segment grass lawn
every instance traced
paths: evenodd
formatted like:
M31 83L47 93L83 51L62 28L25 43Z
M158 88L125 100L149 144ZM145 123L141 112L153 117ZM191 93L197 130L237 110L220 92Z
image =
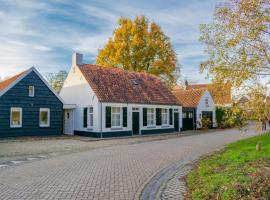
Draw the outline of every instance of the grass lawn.
M228 200L239 199L270 199L270 132L258 136L233 143L229 145L223 150L201 159L195 168L187 177L188 195L188 199L224 199ZM259 141L261 145L261 151L256 151L256 145Z

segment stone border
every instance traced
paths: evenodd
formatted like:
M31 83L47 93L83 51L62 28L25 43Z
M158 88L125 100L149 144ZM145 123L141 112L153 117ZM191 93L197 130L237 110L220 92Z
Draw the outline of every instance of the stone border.
M180 180L180 178L185 176L192 168L191 164L195 162L198 158L197 156L193 156L195 157L190 157L186 159L179 161L175 163L171 164L160 171L152 177L148 183L146 183L141 191L140 195L134 196L138 198L135 199L147 200L151 200L172 199L184 199L184 196L186 192L186 184L184 180Z

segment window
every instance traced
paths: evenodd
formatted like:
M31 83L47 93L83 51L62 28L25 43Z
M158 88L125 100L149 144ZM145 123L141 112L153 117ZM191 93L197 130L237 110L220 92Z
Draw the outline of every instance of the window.
M34 97L35 90L34 86L29 86L29 97Z
M167 125L168 123L168 109L162 109L162 125Z
M190 119L193 118L193 113L191 112L189 112L189 117Z
M92 127L93 127L93 108L91 105L89 108L89 126Z
M18 128L22 127L22 108L13 108L15 107L11 108L10 121L10 127L14 128Z
M183 116L181 117L186 118L187 118L187 113L185 112L183 112Z
M120 119L121 119L120 115L121 115L120 111L120 107L112 107L111 110L111 117L112 127L120 127Z
M208 108L209 105L209 101L207 97L205 100L205 104Z
M50 109L48 108L40 108L40 112L39 123L40 127L49 127L50 125Z
M147 126L153 126L154 124L154 108L148 108L147 111Z

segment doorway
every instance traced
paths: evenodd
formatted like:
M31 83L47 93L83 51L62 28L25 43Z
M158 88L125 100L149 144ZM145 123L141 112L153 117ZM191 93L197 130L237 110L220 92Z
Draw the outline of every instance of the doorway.
M73 132L73 112L75 112L71 109L68 109L64 110L64 134L71 135L75 134Z
M178 112L174 112L174 131L179 132L179 113Z
M140 131L139 115L139 112L132 112L132 127L133 135L139 135Z

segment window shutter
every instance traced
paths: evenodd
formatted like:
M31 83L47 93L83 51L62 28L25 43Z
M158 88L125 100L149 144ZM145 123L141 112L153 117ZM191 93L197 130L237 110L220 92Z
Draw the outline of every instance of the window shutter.
M156 125L161 125L161 109L160 108L156 108Z
M123 107L123 127L127 127L127 107Z
M88 109L86 108L84 108L83 113L83 127L86 128L87 126L87 113Z
M147 126L147 108L143 108L143 126Z
M105 121L106 125L106 128L110 128L111 126L111 107L107 106L106 109L106 121L105 119L106 123Z
M169 110L169 124L172 125L173 125L173 111L171 107Z

